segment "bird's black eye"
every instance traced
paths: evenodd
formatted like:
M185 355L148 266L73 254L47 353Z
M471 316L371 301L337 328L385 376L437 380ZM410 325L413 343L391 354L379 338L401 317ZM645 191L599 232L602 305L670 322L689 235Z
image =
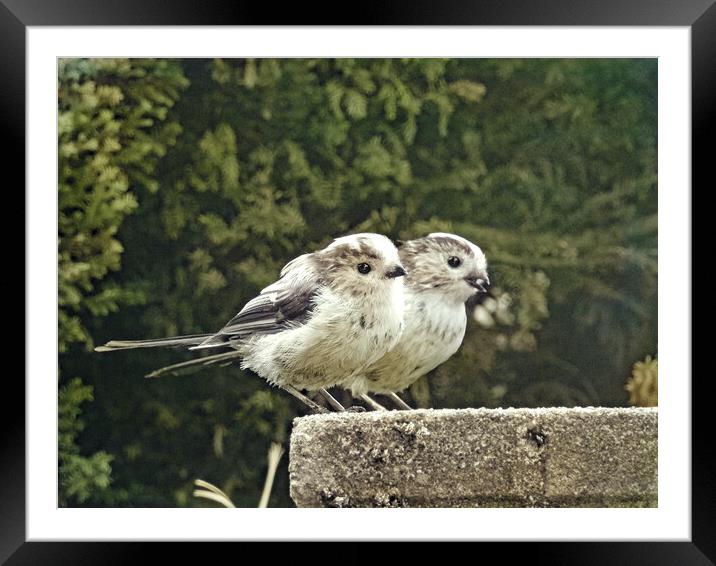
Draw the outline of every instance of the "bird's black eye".
M455 256L451 256L448 258L448 262L447 262L450 267L455 268L459 267L461 264L461 259Z
M357 267L358 272L362 274L368 274L371 270L371 268L369 264L365 263L359 263Z

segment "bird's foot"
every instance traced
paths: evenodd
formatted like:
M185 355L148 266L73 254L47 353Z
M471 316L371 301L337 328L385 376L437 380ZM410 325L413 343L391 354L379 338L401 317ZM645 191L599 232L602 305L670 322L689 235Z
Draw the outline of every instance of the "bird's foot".
M359 413L366 412L366 408L362 406L355 405L350 407L349 407L345 410L348 412L355 413Z
M386 408L374 400L366 394L362 394L358 397L374 410L379 411L383 411L387 410Z
M387 396L397 405L399 409L404 410L412 410L412 408L401 398L395 393L389 393Z
M341 403L336 400L324 387L318 390L320 394L331 406L335 411L339 412L343 412L346 410Z
M311 410L313 414L318 414L329 413L330 411L324 407L323 407L302 393L294 387L287 384L281 386L284 390L292 395L298 399L303 403Z

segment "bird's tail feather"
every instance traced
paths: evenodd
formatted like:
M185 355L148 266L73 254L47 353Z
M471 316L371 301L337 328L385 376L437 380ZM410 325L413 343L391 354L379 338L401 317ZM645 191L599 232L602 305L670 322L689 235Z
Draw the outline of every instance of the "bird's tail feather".
M212 334L203 334L199 335L189 335L166 338L131 341L115 340L109 342L102 346L95 347L95 351L102 352L125 349L148 348L157 348L161 347L172 348L197 345L214 335Z
M209 366L216 365L227 365L236 359L241 357L241 353L237 351L222 353L191 360L161 368L152 372L145 377L152 378L160 377L164 375L187 375L203 369Z

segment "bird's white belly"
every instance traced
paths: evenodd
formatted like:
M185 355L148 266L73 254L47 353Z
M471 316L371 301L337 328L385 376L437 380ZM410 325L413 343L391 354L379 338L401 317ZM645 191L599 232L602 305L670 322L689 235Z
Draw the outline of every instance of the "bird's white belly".
M409 304L406 313L405 329L398 344L373 365L350 382L349 387L355 396L362 393L386 393L400 391L406 388L416 380L447 360L459 349L464 336L466 325L466 317L463 305L449 305L437 304L428 309L418 301Z
M300 389L313 390L334 385L353 376L375 362L397 343L402 332L403 318L402 296L394 301L384 301L384 308L377 308L371 301L353 304L342 299L327 297L307 324L278 333L254 338L246 345L242 367L253 370L273 384L280 385L289 384Z

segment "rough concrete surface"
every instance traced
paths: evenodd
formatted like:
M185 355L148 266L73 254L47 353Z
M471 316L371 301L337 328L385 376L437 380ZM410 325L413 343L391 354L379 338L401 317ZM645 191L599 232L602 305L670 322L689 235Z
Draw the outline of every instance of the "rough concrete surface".
M657 408L546 408L542 409L480 409L396 411L315 415L295 419L291 441L289 470L291 496L298 507L653 507L657 505Z

